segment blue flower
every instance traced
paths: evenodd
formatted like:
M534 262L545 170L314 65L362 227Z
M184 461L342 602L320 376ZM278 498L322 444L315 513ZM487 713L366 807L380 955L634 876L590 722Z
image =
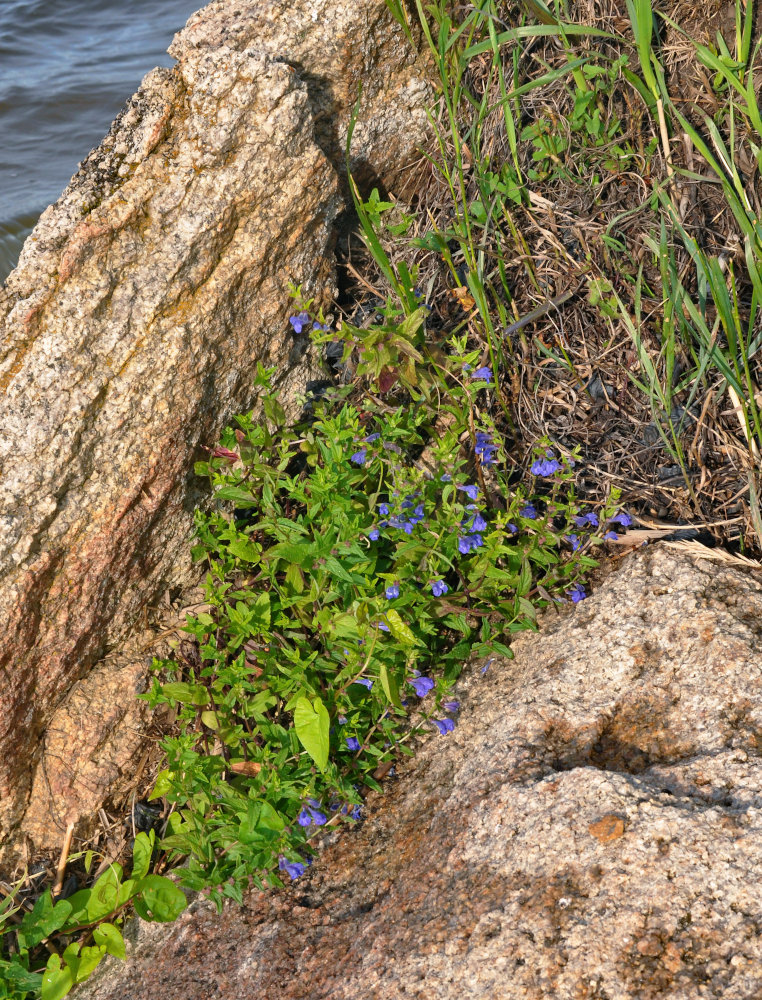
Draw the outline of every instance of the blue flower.
M537 511L534 505L529 502L520 512L520 516L529 519L535 519L537 516Z
M353 807L353 808L349 814L351 819L356 820L360 820L362 815L362 807L359 803Z
M581 544L580 540L577 535L573 534L569 534L571 535L565 536L565 540L571 544L572 550L574 553L579 549Z
M484 544L481 535L476 534L459 537L458 542L458 549L460 553L464 555L476 550Z
M413 514L409 515L409 520L411 524L415 524L420 522L424 517L424 505L420 504L415 507Z
M478 497L478 487L473 484L466 484L464 485L457 485L457 489L467 494L470 499L475 501Z
M385 590L385 596L387 600L391 600L395 598L399 597L399 585L396 581L395 583L388 585Z
M491 658L486 661L484 665L481 669L481 675L485 675L494 659Z
M330 330L330 324L326 323L321 323L317 321L314 321L311 328L315 331L319 330L326 331ZM296 332L301 332L300 330Z
M604 540L609 540L614 541L618 540L618 534L613 531L606 531L603 536Z
M487 529L487 523L480 513L477 513L474 517L469 530L472 532L481 532Z
M416 677L409 681L410 685L414 687L416 694L419 698L424 698L428 692L432 690L435 685L433 680L427 677Z
M350 751L357 751L361 749L361 745L359 741L356 737L348 737L345 741L347 746Z
M318 826L323 825L327 822L327 816L317 808L320 804L317 800L309 799L308 804L303 807L297 818L298 824L303 827L314 825Z
M388 516L390 512L390 506L386 503L381 503L379 506L379 513L383 516Z
M390 632L390 628L389 627L386 623L379 621L380 622L376 623L376 627L385 632Z
M377 440L380 436L380 432L376 432L367 436L364 440L365 443L371 443Z
M437 597L443 596L447 593L449 589L446 583L440 579L431 582L431 589L434 596Z
M441 720L432 719L430 720L442 736L454 730L455 724L453 720L448 718Z
M552 475L562 469L561 463L554 459L539 459L532 464L530 471L533 475L537 475L547 477Z
M452 477L449 473L445 473L440 476L440 481L444 482L448 482L452 481Z
M292 881L297 879L305 872L307 865L301 862L288 862L282 855L279 860L279 869L287 872Z
M597 514L593 512L588 512L581 515L574 516L574 521L578 527L583 527L587 525L598 527L599 522Z
M444 701L443 706L446 711L454 713L459 711L460 707L460 702L455 699L452 700Z
M479 456L482 464L489 467L494 464L494 456L497 451L497 446L492 441L490 435L484 432L478 431L476 433L475 454Z
M471 373L471 377L473 380L482 381L491 384L492 380L492 372L489 366L484 366L477 369Z
M573 587L572 589L565 591L570 597L573 603L578 603L586 598L586 593L581 584L577 583Z
M506 526L508 530L511 534L516 534L518 533L518 529L516 525L512 523L508 523Z
M375 527L371 528L368 534L369 539L373 541L378 540L380 533L379 528L374 526Z
M630 527L633 523L632 517L625 512L619 512L608 520L612 523L618 523L625 527Z
M351 683L356 684L360 684L364 686L369 690L372 689L373 681L368 678L361 677L356 679Z
M365 464L366 459L367 455L367 449L363 448L353 454L350 458L351 461L361 466Z
M296 334L301 334L304 328L309 322L310 319L309 314L305 310L299 313L290 317L289 321L292 326Z
M337 720L341 726L347 723L347 717L343 715L339 715L337 719Z

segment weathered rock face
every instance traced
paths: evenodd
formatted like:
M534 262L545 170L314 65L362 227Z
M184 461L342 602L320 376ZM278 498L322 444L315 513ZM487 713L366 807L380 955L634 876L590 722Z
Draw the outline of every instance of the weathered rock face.
M544 620L541 634L524 634L515 641L515 661L493 661L486 675L476 668L462 684L463 708L455 733L431 738L384 801L375 800L366 824L328 849L305 876L282 892L253 895L244 909L230 907L221 916L199 906L170 928L142 930L126 967L116 962L78 995L84 1000L140 1000L144 997L237 1000L260 997L396 1000L400 997L559 1000L721 997L736 1000L762 995L761 897L762 709L762 575L696 560L662 547L634 555L585 603Z
M288 282L302 283L305 295L327 302L333 287L335 221L343 206L336 169L359 79L367 95L353 148L358 168L391 183L414 154L425 128L426 89L416 57L381 0L220 0L193 17L171 46L177 68L151 72L99 148L88 157L57 204L45 211L0 295L0 609L5 628L0 651L0 839L20 823L47 724L75 682L123 638L142 609L162 591L191 579L186 546L200 489L191 469L233 414L250 409L257 362L275 366L292 393L304 385L308 369L288 327ZM79 813L59 802L62 824ZM132 681L124 690L124 706L135 695Z

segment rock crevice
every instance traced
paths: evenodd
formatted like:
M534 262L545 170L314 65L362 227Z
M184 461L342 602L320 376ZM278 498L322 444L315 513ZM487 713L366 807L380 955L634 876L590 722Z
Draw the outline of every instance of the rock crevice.
M0 673L4 710L0 726L0 839L19 829L43 751L45 729L72 689L108 651L117 653L145 607L166 590L194 582L188 544L194 507L204 502L203 485L191 471L234 415L252 408L257 363L273 366L293 406L316 371L312 358L295 345L289 327L289 282L302 285L305 295L326 306L334 293L336 223L345 206L337 169L359 79L366 93L353 146L356 164L367 163L388 186L397 184L426 130L424 67L381 0L265 2L258 0L218 0L192 17L171 47L177 66L150 72L101 145L88 156L57 203L44 212L0 294L0 608L8 637L0 650ZM61 830L53 828L37 847L60 844ZM80 803L59 810L67 821L82 816ZM332 161L314 138L334 148Z

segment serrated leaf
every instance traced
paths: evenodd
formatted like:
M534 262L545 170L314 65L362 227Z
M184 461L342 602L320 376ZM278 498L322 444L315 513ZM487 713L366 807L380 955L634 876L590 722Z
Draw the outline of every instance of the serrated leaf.
M410 646L414 646L418 644L416 639L411 630L403 620L395 609L391 609L386 612L386 619L392 633L403 645Z
M294 712L294 727L299 741L310 756L321 770L325 769L328 759L330 722L328 713L320 698L316 697L312 703L306 697L302 697L297 700Z

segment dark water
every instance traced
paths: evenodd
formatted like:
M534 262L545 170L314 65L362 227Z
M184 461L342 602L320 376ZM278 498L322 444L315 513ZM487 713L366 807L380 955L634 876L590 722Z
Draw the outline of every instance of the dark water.
M21 246L40 213L60 195L79 163L107 132L111 122L137 88L144 74L157 65L171 66L172 61L165 52L174 34L206 0L0 0L0 283L16 263Z

